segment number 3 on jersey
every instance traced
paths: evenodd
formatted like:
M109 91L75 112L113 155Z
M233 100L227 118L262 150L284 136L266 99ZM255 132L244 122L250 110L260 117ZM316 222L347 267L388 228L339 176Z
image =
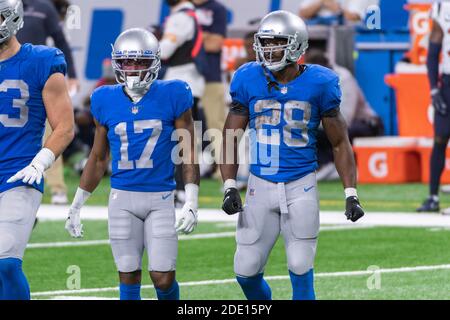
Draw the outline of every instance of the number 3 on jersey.
M121 144L120 149L121 158L118 162L118 169L124 170L153 168L153 161L151 157L162 130L162 124L161 120L138 120L133 122L134 132L136 134L143 134L144 130L148 130L152 129L152 132L147 142L141 155L138 160L129 160L128 151L129 144L127 132L127 122L122 122L117 125L114 130L115 134L119 136Z
M29 97L29 89L28 84L21 80L4 80L0 85L0 92L6 92L10 89L18 89L20 92L20 97L12 99L12 107L20 110L19 118L11 118L6 114L0 114L0 122L3 126L8 127L20 128L25 126L28 121L29 108L27 104Z

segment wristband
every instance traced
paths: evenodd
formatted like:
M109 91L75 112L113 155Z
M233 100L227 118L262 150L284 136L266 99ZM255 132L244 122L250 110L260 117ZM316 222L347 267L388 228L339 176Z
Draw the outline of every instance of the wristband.
M224 189L225 191L231 188L233 188L237 189L237 184L235 179L227 179L224 183Z
M81 209L81 208L85 203L91 195L91 193L82 189L79 187L78 187L72 203L72 207L77 209Z
M356 197L358 197L356 188L345 188L344 192L345 194L346 199L353 196Z
M55 156L53 152L50 149L46 148L42 148L36 155L33 159L31 163L31 165L38 167L44 171L48 169L54 162L55 160Z
M185 185L185 192L186 198L185 202L190 204L193 208L194 207L193 209L197 210L198 208L198 201L199 187L197 184L191 183L189 183Z

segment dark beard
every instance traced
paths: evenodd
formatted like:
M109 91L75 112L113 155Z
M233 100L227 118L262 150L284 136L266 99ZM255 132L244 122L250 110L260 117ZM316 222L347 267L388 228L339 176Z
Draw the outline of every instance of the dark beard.
M0 43L0 52L1 52L5 51L8 47L10 42L10 39L7 40L2 43Z

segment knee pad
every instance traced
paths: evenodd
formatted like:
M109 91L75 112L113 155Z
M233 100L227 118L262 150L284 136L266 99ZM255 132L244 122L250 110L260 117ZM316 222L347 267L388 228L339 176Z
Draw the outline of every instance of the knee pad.
M234 259L234 271L237 275L245 277L252 277L262 272L264 267L261 254L256 250L249 247L245 247L239 246L236 252Z
M134 256L123 256L116 259L116 266L119 272L133 272L141 269L141 261L140 257Z
M294 243L287 249L287 253L288 269L292 271L293 273L298 275L302 275L306 273L313 268L314 260L315 258L316 240L306 240L304 241L298 241ZM310 243L313 241L315 243Z

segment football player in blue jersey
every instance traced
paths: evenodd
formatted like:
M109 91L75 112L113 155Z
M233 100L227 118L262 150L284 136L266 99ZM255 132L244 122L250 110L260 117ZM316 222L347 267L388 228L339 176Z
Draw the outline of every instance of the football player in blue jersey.
M143 29L134 28L123 32L117 39L113 47L112 60L118 84L98 88L91 96L91 111L95 120L96 128L94 143L66 222L66 228L73 237L81 237L83 232L80 220L80 209L99 183L108 166L110 152L112 159L111 189L108 212L109 234L114 259L119 273L120 285L120 300L139 300L140 296L142 256L146 247L149 260L148 269L159 300L179 300L179 288L175 278L175 273L178 245L177 232L188 234L193 231L197 223L199 168L195 163L194 128L191 111L193 99L189 86L181 80L164 81L156 80L161 66L159 43L153 34ZM183 162L183 175L185 183L186 200L180 216L176 219L174 204L174 162ZM182 136L182 142L177 147L176 136ZM182 151L182 160L173 156Z
M247 298L260 300L271 299L271 290L262 275L270 252L281 232L284 239L288 267L293 290L293 299L315 299L313 280L313 264L315 256L319 229L319 203L315 172L317 168L316 147L316 131L321 121L333 148L336 166L345 188L346 206L345 214L353 223L364 215L357 196L356 187L356 171L353 152L348 138L346 124L339 110L341 95L338 76L332 70L316 65L302 65L298 63L308 46L308 35L304 22L297 16L285 11L275 11L263 18L255 38L254 48L259 62L249 62L237 70L231 84L232 107L224 128L222 155L224 162L221 167L225 193L222 209L229 215L239 213L236 238L237 248L234 259L234 269L238 282ZM235 181L237 169L235 131L245 129L248 123L250 128L251 170L244 207L242 205Z
M67 91L65 78L66 66L64 56L60 50L43 46L34 46L30 44L20 44L15 36L17 32L23 25L23 6L21 0L0 0L0 166L0 299L30 299L30 289L22 268L23 255L35 221L37 211L41 202L43 189L43 174L74 138L74 123L72 105ZM53 131L42 147L46 117L48 119Z

